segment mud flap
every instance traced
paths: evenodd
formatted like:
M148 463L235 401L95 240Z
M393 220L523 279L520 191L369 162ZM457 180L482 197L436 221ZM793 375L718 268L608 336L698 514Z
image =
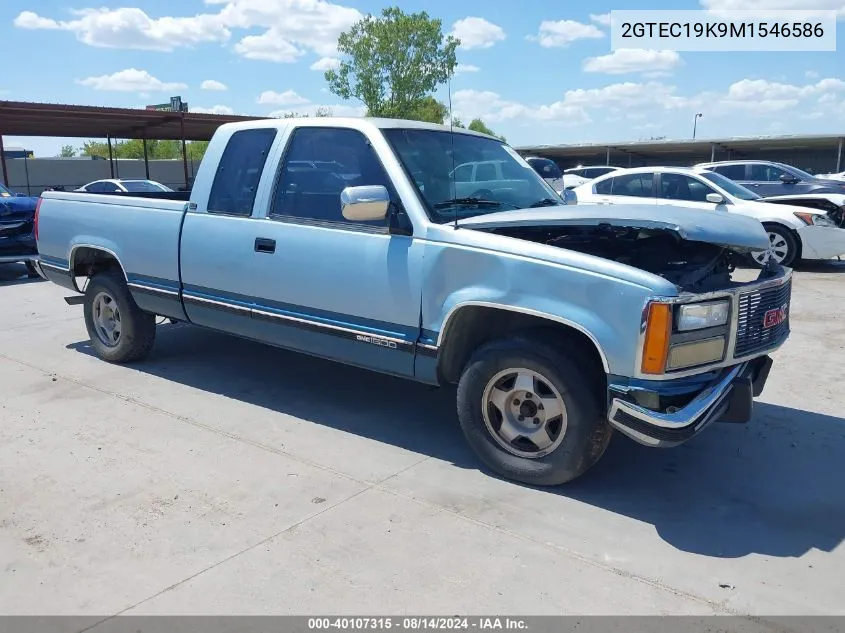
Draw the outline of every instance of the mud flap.
M771 357L765 356L750 362L746 370L736 377L731 384L732 390L727 410L718 422L741 424L747 423L751 419L753 408L753 399L761 394L767 380L772 364Z

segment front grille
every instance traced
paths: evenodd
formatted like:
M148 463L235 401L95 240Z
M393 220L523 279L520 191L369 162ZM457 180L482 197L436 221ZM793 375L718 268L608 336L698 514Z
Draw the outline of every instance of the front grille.
M734 358L739 358L771 348L782 342L789 332L789 305L791 294L791 280L780 286L769 289L741 294L738 301L738 317L736 341L734 352ZM764 326L764 321L767 311L785 308L786 318L779 323L768 328Z

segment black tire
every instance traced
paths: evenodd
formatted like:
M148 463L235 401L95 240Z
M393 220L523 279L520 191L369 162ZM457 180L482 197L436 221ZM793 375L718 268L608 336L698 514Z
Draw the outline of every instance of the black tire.
M465 437L482 462L502 477L531 485L548 486L563 484L577 478L597 463L606 450L612 435L612 429L603 414L602 393L603 378L593 367L593 363L578 362L578 353L574 347L571 354L554 348L532 337L520 336L493 341L482 346L470 358L458 383L457 396L458 417ZM526 457L514 454L503 448L488 427L484 417L484 394L489 382L502 371L521 367L538 374L560 394L566 409L566 427L559 445L547 454L537 457Z
M155 341L156 327L155 315L142 311L137 305L132 297L122 276L114 272L99 273L91 279L85 291L84 312L86 327L94 350L100 359L114 363L126 363L142 359L148 355ZM94 302L103 294L112 299L119 315L120 331L117 341L110 345L106 343L96 324Z
M40 277L35 265L32 261L25 261L25 265L27 269L29 277Z
M764 224L764 228L770 236L770 240L773 244L779 237L786 248L786 254L780 264L786 267L790 267L799 261L800 243L792 231L782 225L776 224ZM752 265L758 268L762 266L761 262L757 261L752 255L748 257Z

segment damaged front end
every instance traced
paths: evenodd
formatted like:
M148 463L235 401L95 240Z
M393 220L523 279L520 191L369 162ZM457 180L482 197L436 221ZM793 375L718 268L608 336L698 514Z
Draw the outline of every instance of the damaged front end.
M789 305L791 297L791 270L778 266L772 259L751 281L736 280L736 263L749 253L765 250L770 242L760 222L740 216L659 206L627 207L590 205L544 214L518 211L466 221L465 226L586 254L646 271L675 285L678 294L671 296L655 296L643 306L635 367L629 376L608 375L607 412L609 424L640 443L653 446L674 446L690 438L716 420L743 423L750 418L753 397L761 393L772 362L767 355L782 345L789 335Z

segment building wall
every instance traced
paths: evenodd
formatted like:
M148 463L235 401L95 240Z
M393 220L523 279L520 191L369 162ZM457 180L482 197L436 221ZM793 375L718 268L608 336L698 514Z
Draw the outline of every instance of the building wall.
M621 167L662 166L691 166L698 163L711 161L711 149L696 149L663 151L645 146L631 151L611 150L609 164L606 148L597 147L549 149L519 152L526 155L530 154L550 158L563 169L584 165L603 165L608 164ZM811 173L830 173L837 170L837 159L838 147L815 149L800 148L792 149L768 149L764 145L759 149L727 150L716 147L714 160L769 160L793 165ZM845 170L845 149L839 163L839 171Z
M98 179L112 178L108 160L42 158L28 159L12 159L6 158L9 188L15 191L38 196L46 187L63 186L68 190L76 188ZM183 163L181 159L175 160L149 160L149 178L175 189L185 186ZM126 178L141 179L146 178L144 161L132 159L114 159L115 178ZM200 161L188 161L188 175L192 180Z

